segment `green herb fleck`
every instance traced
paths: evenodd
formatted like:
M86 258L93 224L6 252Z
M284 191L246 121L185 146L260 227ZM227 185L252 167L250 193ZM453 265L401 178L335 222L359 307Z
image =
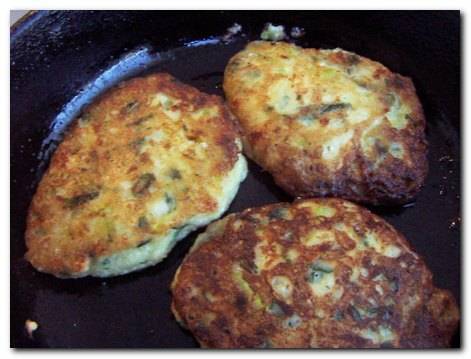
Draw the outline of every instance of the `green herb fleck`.
M340 321L344 319L344 315L342 311L338 309L336 309L333 317L335 321Z
M87 192L73 197L66 200L67 207L71 208L75 208L81 205L94 199L99 196L99 192L97 191L93 191L91 192Z
M109 268L110 263L111 265L111 260L110 258L106 258L101 261L101 266L104 268L102 269L108 270Z
M362 320L362 317L360 313L356 307L352 305L348 308L350 309L350 313L353 319L358 322Z
M282 307L275 301L274 301L267 307L267 311L268 313L277 317L282 317L286 314L285 313Z
M283 327L287 328L291 328L293 329L299 327L301 324L302 320L299 315L298 315L295 313L284 321L283 323Z
M129 143L129 144L134 150L138 152L141 148L144 143L145 143L145 139L143 138L139 138L135 140Z
M91 119L91 113L87 111L87 112L82 113L79 118L80 118L80 121L84 123L89 122Z
M261 71L257 69L254 69L247 72L247 77L251 78L252 79L256 79L260 77L261 75Z
M384 95L383 100L386 105L391 106L396 102L396 96L392 93L388 93Z
M393 278L393 279L389 281L389 285L391 289L394 293L397 293L399 290L399 279L397 278Z
M140 216L138 220L138 228L144 229L149 227L149 223L146 217L144 216Z
M169 208L168 213L174 211L176 207L176 201L174 197L168 193L166 191L165 196L165 201L168 207Z
M140 125L149 120L155 116L152 114L148 114L148 115L141 117L135 120L126 126L128 126L128 127L132 126L136 126Z
M177 169L173 168L171 169L170 169L169 173L169 177L172 179L181 179L182 177L180 171Z
M325 274L333 273L333 269L330 265L330 264L321 260L316 260L315 262L311 264L308 270L307 276L307 280L312 283L319 283L323 278Z
M137 247L138 248L142 247L148 244L152 241L152 238L148 238L138 244Z
M280 207L278 207L273 209L268 213L268 217L270 220L279 219L284 219L288 215L288 211L286 208Z
M355 54L348 54L346 58L346 61L348 65L352 66L357 65L360 61L361 60L359 56Z
M352 107L351 104L347 103L334 103L330 104L322 105L319 110L321 115L326 113L331 112L347 109Z
M298 117L298 120L305 125L308 126L312 125L318 119L318 115L316 113L312 112L312 113L305 114Z
M134 100L126 104L123 108L123 112L128 113L130 113L134 111L138 108L139 104L139 102Z

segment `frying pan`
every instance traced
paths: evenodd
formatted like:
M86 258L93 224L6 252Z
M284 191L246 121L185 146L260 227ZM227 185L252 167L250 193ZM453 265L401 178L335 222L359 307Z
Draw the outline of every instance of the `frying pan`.
M426 114L430 171L423 189L415 202L401 207L371 208L404 234L432 271L436 285L451 290L459 303L461 275L460 210L460 11L219 11L178 12L158 11L39 11L25 18L11 30L11 143L10 148L11 180L11 253L11 346L19 348L36 347L67 348L147 348L194 347L198 345L190 334L181 328L171 315L169 286L175 272L196 236L192 235L181 241L164 261L153 267L127 275L108 279L88 278L73 280L61 280L34 270L23 258L25 252L24 235L27 210L39 180L67 124L88 102L118 81L147 72L164 71L206 92L222 95L221 85L224 68L229 58L249 41L257 38L266 22L305 28L305 35L295 42L304 47L332 48L339 47L381 62L391 69L413 79ZM234 213L248 207L292 199L276 186L269 175L251 162L250 173L229 210ZM30 338L25 329L26 319L35 320L40 326ZM229 38L223 36L234 23L242 25L242 33ZM460 347L459 329L452 342L453 347Z

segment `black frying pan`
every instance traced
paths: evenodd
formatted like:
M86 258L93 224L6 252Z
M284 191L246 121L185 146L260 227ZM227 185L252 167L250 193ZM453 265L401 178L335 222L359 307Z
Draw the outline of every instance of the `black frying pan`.
M249 41L258 38L265 22L303 27L307 34L296 42L302 46L327 48L340 47L381 62L394 71L413 78L425 111L428 128L430 172L424 187L413 206L372 209L400 230L423 257L433 273L437 286L450 289L460 302L460 241L460 11L384 11L338 12L324 11L204 12L124 11L64 12L46 11L32 14L11 30L11 276L11 347L32 347L118 348L127 347L194 347L198 344L179 326L171 315L169 285L178 266L195 238L195 233L179 243L163 263L136 273L104 280L93 278L62 280L37 272L23 259L25 222L28 207L38 182L65 127L87 101L122 79L151 71L167 71L183 81L209 93L222 94L221 86L223 70L229 58ZM290 200L257 165L250 163L250 173L230 208L230 212L267 203ZM243 26L243 34L226 43L220 38L235 21ZM24 327L27 318L36 321L40 326L30 339ZM453 347L460 347L459 330L453 340Z

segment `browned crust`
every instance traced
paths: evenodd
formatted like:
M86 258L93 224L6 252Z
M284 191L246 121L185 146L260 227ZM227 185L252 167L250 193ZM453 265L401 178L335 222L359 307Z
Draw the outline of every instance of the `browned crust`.
M168 74L161 73L125 81L105 93L85 110L79 120L74 120L52 158L49 166L40 183L30 206L25 237L27 248L26 258L37 269L60 276L76 275L86 270L91 260L138 246L149 237L163 235L173 228L177 228L197 214L215 212L217 203L206 187L221 185L217 182L231 170L239 157L240 149L237 144L240 129L220 97L205 94L190 86L181 83ZM142 193L128 198L121 197L121 182L126 181L136 184L142 174L154 171L154 160L151 156L161 153L138 152L144 138L160 128L168 132L167 136L180 133L183 125L184 136L181 141L194 141L195 145L190 146L182 152L174 146L175 137L164 141L158 151L178 154L177 166L184 163L190 167L189 174L193 179L182 179L175 190L181 205L178 213L162 223L157 223L151 227L145 223L139 229L137 225L139 218L146 215L146 203L162 195L168 180L165 174L155 175L148 184L155 184L155 192L146 191L146 183L141 184ZM149 98L157 93L164 93L179 101L168 108L173 111L178 111L186 116L172 122L151 105ZM101 220L106 228L109 219L129 229L131 234L102 238L92 233L89 224L96 219ZM188 115L205 108L214 108L218 111L211 116L204 115L197 120ZM208 155L202 159L193 147L203 142L207 145ZM185 189L183 180L189 188ZM200 171L206 171L203 177ZM70 202L75 197L75 204Z
M215 348L294 347L345 348L385 347L408 348L447 347L459 320L458 308L450 292L434 288L431 274L422 260L411 249L404 237L382 219L366 210L339 199L298 200L292 205L282 203L253 208L229 216L223 231L213 233L213 237L199 246L185 258L172 284L172 310L183 325L190 330L202 346ZM369 249L350 260L345 254L356 245L347 235L336 232L336 243L324 243L311 247L304 247L299 240L313 229L330 231L337 222L353 227L359 237L368 231L378 232L382 241L400 247L402 252L398 258L389 258ZM313 296L305 277L307 265L320 258L336 262L335 275L336 283L343 287L343 295L337 301L331 297ZM277 245L281 245L284 253L288 249L296 249L301 255L293 262L282 261L270 269L257 272L253 251L262 239L267 241L274 259ZM279 299L269 284L274 275L282 275L290 278L294 288L291 303ZM375 343L360 336L359 331L381 326L388 327L395 333L394 340ZM242 269L244 279L264 304L261 308L254 305L253 297L244 292L233 278L232 267L236 262ZM308 202L336 208L334 217L313 217L308 208L302 206ZM286 329L279 323L295 313L303 319L298 329ZM275 299L285 314L280 318L268 313L265 308ZM360 277L360 283L351 282L350 278L354 267L368 269L367 278ZM269 217L280 208L288 209L291 219ZM352 305L364 311L359 317ZM381 285L383 295L374 288L377 284ZM382 275L384 280L374 279ZM286 233L292 233L288 240Z
M347 69L357 66L374 70L369 83L363 85L382 93L393 93L410 109L408 125L400 130L382 124L376 131L389 142L398 142L405 147L405 159L399 159L388 155L377 169L374 165L381 153L375 150L369 155L362 151L359 137L364 123L357 126L350 147L343 155L344 161L341 167L334 170L328 166L322 158L319 145L323 144L324 138L321 134L312 134L310 145L301 150L288 143L290 137L298 131L294 127L297 119L286 114L280 119L272 115L271 119L259 127L253 121L266 105L266 84L279 78L275 75L267 75L268 79L259 86L248 87L242 78L247 71L269 71L257 64L247 54L249 50L276 61L278 54L270 54L278 48L280 53L293 50L293 46L279 43L271 45L260 42L255 42L248 45L247 49L235 55L229 62L226 68L224 80L224 88L230 109L238 118L244 130L244 151L248 156L273 175L275 182L292 196L309 198L331 196L344 198L361 203L378 205L401 204L411 201L421 189L428 171L427 150L428 145L425 135L425 117L411 79L391 72L381 64L349 52L333 52L325 56L331 63ZM307 55L318 56L323 50L295 48ZM256 97L257 105L248 105L248 99ZM326 125L330 122L327 115L319 120ZM290 123L285 129L281 123ZM384 113L389 109L385 104ZM299 76L309 76L307 72ZM266 66L270 64L267 59Z

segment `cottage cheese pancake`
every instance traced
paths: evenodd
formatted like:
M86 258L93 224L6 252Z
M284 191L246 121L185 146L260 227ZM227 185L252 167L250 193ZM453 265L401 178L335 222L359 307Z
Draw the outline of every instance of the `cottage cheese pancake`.
M256 41L234 56L227 65L224 78L224 89L229 106L241 123L244 133L244 149L247 155L272 174L277 184L294 196L311 197L333 196L371 204L395 204L408 202L417 194L423 184L427 171L427 145L424 132L425 122L421 105L416 95L413 83L409 78L393 73L379 63L340 49L329 50L305 49L283 42L275 43Z
M220 98L204 94L189 86L180 83L167 74L157 74L127 81L106 93L94 103L75 121L56 151L49 167L38 187L30 208L26 236L27 252L26 257L36 269L62 277L80 277L88 275L104 277L126 273L152 265L162 260L176 243L190 232L219 217L229 206L247 172L245 160L242 155L238 128Z
M402 235L386 222L367 210L344 200L336 199L309 199L249 209L237 214L232 214L212 224L198 238L177 272L172 285L173 300L172 309L179 322L191 331L203 347L236 348L274 347L279 348L376 348L380 347L411 348L441 347L447 346L459 319L458 307L449 292L433 286L431 274L421 259L412 250Z

